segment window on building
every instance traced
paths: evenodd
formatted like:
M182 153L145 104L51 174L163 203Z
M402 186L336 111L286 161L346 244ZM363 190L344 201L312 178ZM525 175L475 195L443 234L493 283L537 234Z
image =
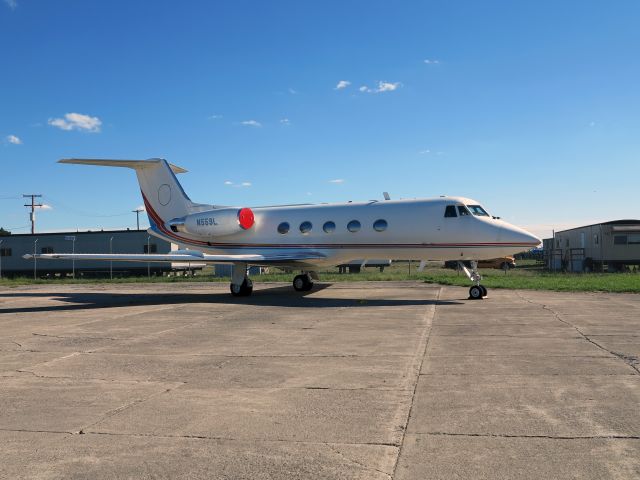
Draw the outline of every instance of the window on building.
M0 256L4 257L8 257L12 256L12 249L7 247L3 248L0 248Z
M444 217L446 218L457 217L456 208L454 205L448 205L447 207L446 205Z
M569 247L569 238L566 238L565 241L565 247Z
M470 214L469 210L464 206L460 205L457 208L460 216L469 216Z
M599 243L599 238L597 234L594 234L593 238L594 242L594 245L598 245Z
M308 221L305 221L301 223L299 228L301 233L305 234L309 233L312 229L312 223Z
M332 221L328 221L324 223L323 227L323 231L326 233L332 233L334 232L336 228L336 224Z
M54 251L53 247L45 246L41 248L41 253L44 254L50 254L54 253Z
M283 222L279 224L277 228L278 233L282 234L286 234L289 232L290 228L290 226L288 222Z
M631 245L631 244L635 245L640 244L640 234L629 234L628 237L628 244Z
M380 232L384 231L387 229L388 225L387 221L383 219L379 219L374 222L373 227L375 231Z
M615 235L614 238L614 245L627 245L628 241L627 235Z
M143 251L145 254L152 253L157 253L157 244L145 244L144 247Z
M347 228L350 232L354 233L359 231L361 229L361 225L359 221L357 220L353 220L348 223Z

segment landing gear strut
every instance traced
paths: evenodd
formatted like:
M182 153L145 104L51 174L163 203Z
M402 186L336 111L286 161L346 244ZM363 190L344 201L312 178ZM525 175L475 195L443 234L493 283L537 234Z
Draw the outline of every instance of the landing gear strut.
M230 290L231 294L236 297L240 297L251 296L253 289L253 282L248 278L247 271L247 263L235 263L234 265Z
M477 261L471 261L471 270L468 269L463 263L459 261L458 264L459 267L474 284L469 290L469 299L474 300L479 300L487 296L487 288L480 284L482 278L478 271L477 266Z
M293 286L296 291L307 291L311 290L314 285L310 275L306 273L298 275L293 278Z

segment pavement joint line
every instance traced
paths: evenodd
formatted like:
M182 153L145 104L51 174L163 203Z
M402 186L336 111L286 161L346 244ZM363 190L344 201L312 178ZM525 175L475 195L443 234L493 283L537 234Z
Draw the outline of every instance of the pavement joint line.
M540 306L554 315L555 318L562 323L575 329L583 338L585 340L603 351L608 353L623 361L627 365L634 370L637 375L640 375L640 368L637 366L640 365L640 358L633 356L624 354L610 350L601 345L582 332L578 327L560 317L560 314L547 304L542 304L526 298L520 292L516 291L515 294L525 301L532 304Z
M536 439L569 440L574 440L589 439L596 440L600 439L623 440L640 440L640 436L636 435L586 435L582 436L546 435L532 435L504 434L478 433L466 433L444 432L416 432L411 435L436 436L469 437L492 438L513 438Z
M417 371L413 385L413 389L410 402L409 410L403 428L398 450L393 467L391 478L395 478L396 473L400 458L402 454L405 438L412 412L420 376L427 353L429 342L431 336L430 334L433 327L433 322L437 314L437 308L442 290L440 287L437 291L435 301L432 309L425 309L425 319L427 319L423 336L421 343L424 341L424 347L420 349L419 353L421 356L417 366Z
M158 438L168 438L195 439L223 441L242 442L282 443L286 443L312 445L334 445L357 446L377 446L399 448L399 444L390 442L335 442L307 441L291 439L281 439L243 438L239 438L219 436L197 435L182 434L182 435L143 433L125 433L113 432L91 431L83 431L82 435L99 435L112 436L135 437ZM71 432L45 432L43 433L61 433L78 434ZM18 431L31 432L28 430L20 430Z
M592 377L625 376L635 376L636 374L632 372L627 373L596 374L588 374L578 373L574 374L558 373L542 373L538 374L534 373L518 374L479 374L473 373L469 374L465 373L421 373L420 376L477 376L516 377L529 377L533 376L537 377L544 376L557 376L578 377L576 376L585 377ZM605 357L597 357L600 358L607 358Z

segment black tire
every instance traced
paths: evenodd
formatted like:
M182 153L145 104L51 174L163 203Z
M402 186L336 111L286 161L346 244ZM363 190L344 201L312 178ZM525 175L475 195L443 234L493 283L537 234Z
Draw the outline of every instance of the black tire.
M230 285L230 291L233 297L242 297L251 296L253 289L253 285L251 281L246 278L241 285L237 286L233 284Z
M482 289L483 295L481 296L486 297L488 293L488 292L487 288L485 286L481 285L478 286Z
M483 298L483 289L479 286L473 285L469 290L469 298L473 300L479 300Z
M509 270L511 267L511 265L507 262L503 262L500 267L503 270Z
M305 274L301 274L294 277L293 282L293 286L296 291L307 291L311 290L313 286L313 282L310 280L309 276Z

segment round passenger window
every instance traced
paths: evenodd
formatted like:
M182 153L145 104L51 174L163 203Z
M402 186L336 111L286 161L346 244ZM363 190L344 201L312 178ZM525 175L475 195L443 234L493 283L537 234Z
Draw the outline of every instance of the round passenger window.
M310 232L312 228L312 223L308 221L305 221L301 223L299 228L301 232L301 233L305 234Z
M361 225L359 221L355 220L353 220L348 223L347 228L351 233L357 232L361 229Z
M277 229L280 234L285 234L289 232L290 227L289 223L285 222L283 222L279 224Z
M375 231L380 232L386 230L388 225L386 220L382 219L379 219L374 222L373 227Z
M323 228L324 232L328 233L332 233L334 232L336 228L336 224L332 221L327 221L323 226Z

